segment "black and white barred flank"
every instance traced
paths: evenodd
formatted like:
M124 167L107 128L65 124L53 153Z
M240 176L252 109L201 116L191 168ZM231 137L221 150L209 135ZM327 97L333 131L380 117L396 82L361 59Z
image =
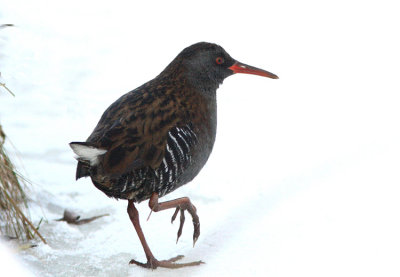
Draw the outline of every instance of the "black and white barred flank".
M167 142L165 156L159 168L155 172L158 177L158 188L156 188L160 196L162 196L170 192L176 188L174 184L179 184L180 178L187 167L189 167L192 163L192 150L197 141L197 136L189 126L186 126L182 128L175 127L168 132Z
M110 180L111 185L106 187L93 179L95 185L109 196L118 198L133 199L139 202L149 197L153 192L157 192L160 197L165 195L191 180L185 180L184 172L192 165L193 158L192 156L194 147L198 142L198 137L189 124L184 127L177 127L173 128L168 132L165 155L159 167L155 169L148 167L140 168L124 174L115 179ZM91 166L95 167L99 162L99 156L103 155L105 151L91 147L79 146L75 152L78 156L78 160L84 160L89 161Z

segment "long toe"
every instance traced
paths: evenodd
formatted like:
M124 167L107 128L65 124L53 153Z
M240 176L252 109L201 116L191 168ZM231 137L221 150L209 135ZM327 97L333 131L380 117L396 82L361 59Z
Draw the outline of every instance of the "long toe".
M186 263L175 263L173 260L177 258L180 259L184 257L181 255L177 256L177 257L167 260L157 262L159 263L158 266L161 267L174 269L179 268L191 266L197 266L202 264L205 262L199 261L192 262Z
M178 255L178 256L171 258L171 259L159 261L155 259L148 260L147 263L142 263L137 261L133 259L130 262L130 264L134 264L141 267L151 269L155 269L158 267L169 268L173 269L191 266L197 266L202 264L205 262L199 261L192 262L186 263L177 263L175 262L185 257L182 255Z
M197 241L200 235L200 222L197 222L193 221L194 228L193 239L193 246L194 248L195 244Z
M178 241L182 233L183 227L185 221L184 210L180 210L181 212L180 220L180 224L177 234L177 239L176 243L178 243Z
M178 206L175 211L171 219L171 225L173 223L176 218L177 215L180 210L181 210L179 206Z

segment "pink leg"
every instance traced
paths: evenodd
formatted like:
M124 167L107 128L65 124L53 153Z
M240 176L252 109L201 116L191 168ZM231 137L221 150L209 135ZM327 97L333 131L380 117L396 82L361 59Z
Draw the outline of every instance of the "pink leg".
M155 258L150 249L147 243L140 225L139 214L132 200L128 200L128 204L127 211L131 221L137 233L140 240L145 253L147 259L147 263L142 263L132 259L129 264L135 264L146 268L150 268L154 269L158 267L173 268L177 268L189 266L194 266L199 265L204 262L199 261L195 262L178 264L174 262L184 257L182 255L166 260L159 261Z

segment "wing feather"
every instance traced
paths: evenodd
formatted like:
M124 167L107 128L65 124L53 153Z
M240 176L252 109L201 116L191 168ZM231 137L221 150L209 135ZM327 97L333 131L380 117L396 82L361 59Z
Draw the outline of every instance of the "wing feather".
M165 94L151 95L148 93L135 90L123 96L114 103L106 110L92 134L88 138L87 142L107 151L99 165L102 169L103 174L113 176L118 176L130 171L136 169L148 166L154 169L159 167L162 162L166 148L168 130L183 124L183 117L178 114L179 109L175 108L176 104L174 99ZM165 105L159 105L162 101Z

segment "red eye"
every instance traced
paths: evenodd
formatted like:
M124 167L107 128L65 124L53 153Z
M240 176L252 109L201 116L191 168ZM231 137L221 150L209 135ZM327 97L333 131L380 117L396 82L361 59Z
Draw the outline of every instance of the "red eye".
M220 64L224 63L224 59L221 57L217 57L216 59L216 63L219 64Z

